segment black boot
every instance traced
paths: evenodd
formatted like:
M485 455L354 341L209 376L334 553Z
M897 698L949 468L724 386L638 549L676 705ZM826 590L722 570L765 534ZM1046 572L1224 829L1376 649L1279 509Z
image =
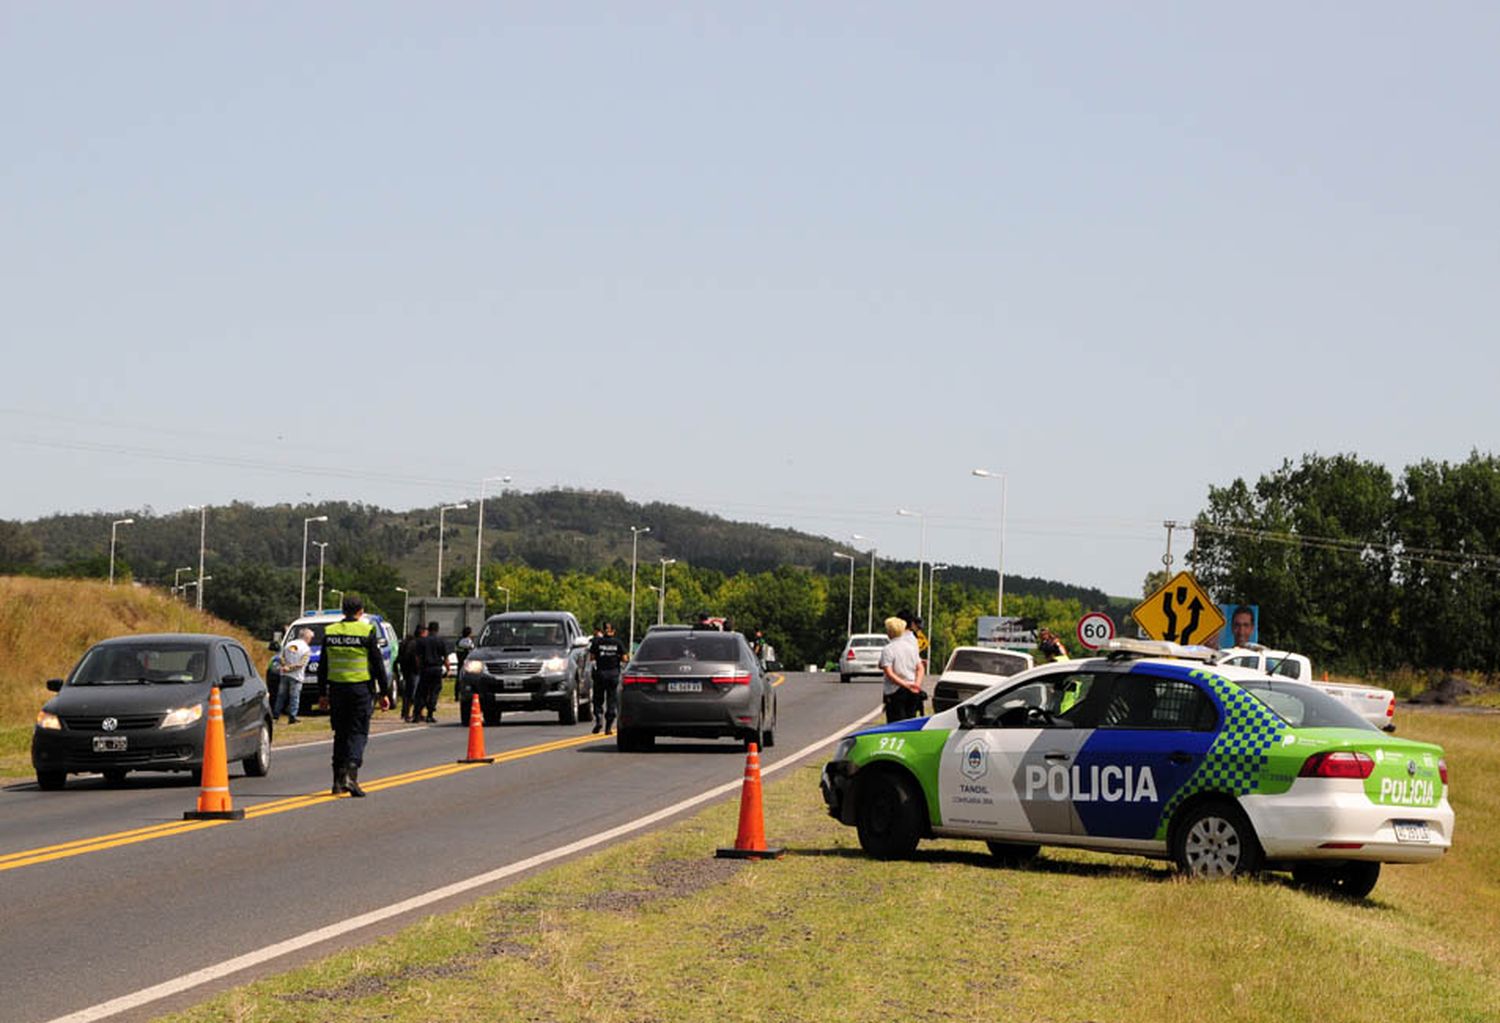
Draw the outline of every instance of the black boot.
M359 767L349 767L347 774L346 784L349 795L353 797L364 797L367 793L359 786L357 778Z
M335 796L347 794L350 792L348 785L349 781L349 774L347 768L341 767L334 767L334 773L331 794Z

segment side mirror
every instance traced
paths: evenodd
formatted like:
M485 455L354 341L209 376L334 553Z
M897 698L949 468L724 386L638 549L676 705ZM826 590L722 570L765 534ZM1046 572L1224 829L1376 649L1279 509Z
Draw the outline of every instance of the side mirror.
M60 692L64 684L64 680L59 678L46 680L46 688L52 692Z
M572 645L574 648L585 647L589 646L591 640L590 636L580 635L573 640Z
M967 729L975 727L979 719L978 707L965 703L957 706L957 715L960 728Z
M246 679L243 675L235 674L230 674L222 677L219 682L219 688L225 689L242 687L245 683Z

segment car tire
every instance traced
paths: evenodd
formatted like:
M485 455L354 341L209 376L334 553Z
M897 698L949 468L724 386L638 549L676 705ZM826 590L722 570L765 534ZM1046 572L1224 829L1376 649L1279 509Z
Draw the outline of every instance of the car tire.
M559 722L565 726L575 725L580 721L579 706L579 689L575 685L570 687L567 704L559 712Z
M469 727L471 719L472 700L468 701L460 701L459 705L460 717L460 722L463 727Z
M246 777L264 777L269 773L271 754L271 732L269 724L263 721L260 726L254 751L242 761L242 767Z
M883 772L868 780L861 788L855 814L858 838L862 849L868 854L883 860L905 858L914 852L924 832L923 819L925 803L915 784L908 776L891 772Z
M617 749L622 752L634 752L650 750L655 746L655 737L653 733L640 729L619 728L616 733Z
M57 791L65 788L67 775L66 771L38 770L36 774L36 779L39 789L46 791Z
M480 694L480 706L482 721L485 726L499 725L503 717L503 712L498 702L494 697Z
M851 679L850 675L844 673L840 673L839 682L845 684L850 683Z
M123 784L128 774L128 770L121 768L109 768L102 771L103 778L106 785L112 787L117 787Z
M1024 867L1036 858L1040 851L1040 845L992 841L985 843L993 859L998 865L1006 867Z
M1377 862L1351 861L1313 861L1294 865L1293 878L1300 885L1322 891L1333 896L1355 900L1365 898L1374 888L1380 874L1381 864Z
M1226 801L1215 800L1194 805L1174 828L1172 847L1174 861L1180 870L1190 876L1208 878L1249 876L1258 872L1263 862L1263 852L1248 819L1236 804Z

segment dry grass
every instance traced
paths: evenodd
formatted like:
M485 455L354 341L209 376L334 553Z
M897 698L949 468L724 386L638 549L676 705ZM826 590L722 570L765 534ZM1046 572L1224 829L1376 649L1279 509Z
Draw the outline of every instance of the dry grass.
M736 806L727 801L681 823L554 869L455 914L432 918L377 943L226 994L174 1020L361 1021L578 1020L591 1022L985 1020L1068 1023L1111 1021L1281 1023L1291 1020L1359 1023L1392 1016L1407 1021L1492 1021L1500 997L1500 716L1444 714L1412 710L1403 719L1402 734L1441 741L1448 751L1459 830L1456 850L1436 865L1387 868L1371 900L1351 904L1295 888L1284 875L1241 884L1183 882L1160 863L1049 849L1031 869L997 869L976 842L926 842L912 861L880 864L860 854L853 832L826 817L817 792L817 764L798 769L766 787L767 834L792 850L784 861L748 865L712 860L712 849L733 836Z
M149 588L76 580L0 576L0 776L29 773L29 742L36 713L49 696L45 680L64 676L92 644L112 636L151 632L210 632L233 636L242 642L263 671L269 657L264 644L244 631Z

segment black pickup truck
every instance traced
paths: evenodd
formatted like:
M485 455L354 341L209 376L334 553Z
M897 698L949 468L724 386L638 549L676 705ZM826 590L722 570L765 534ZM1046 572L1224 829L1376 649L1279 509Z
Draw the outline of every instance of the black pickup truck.
M556 710L562 724L569 725L591 718L591 677L587 663L589 639L571 612L559 611L499 613L487 619L474 647L459 667L456 685L462 723L469 725L473 701L471 696L477 692L484 725L497 724L505 711Z

